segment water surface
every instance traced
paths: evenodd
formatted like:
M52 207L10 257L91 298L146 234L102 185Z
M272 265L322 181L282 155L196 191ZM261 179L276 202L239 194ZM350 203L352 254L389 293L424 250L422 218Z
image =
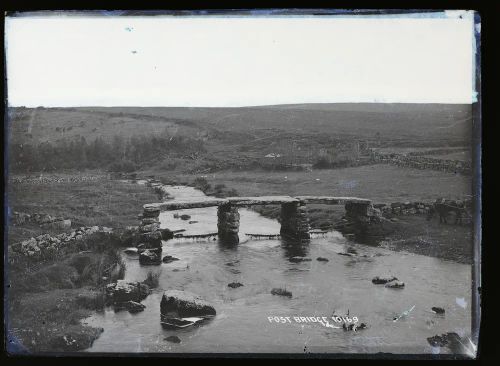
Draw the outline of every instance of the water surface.
M232 247L223 246L214 238L190 240L176 239L164 242L162 255L171 255L181 260L159 266L140 266L136 256L124 255L127 268L125 280L142 281L149 271L160 272L160 286L142 303L147 306L144 312L133 314L123 311L116 313L110 308L85 320L88 324L103 327L104 331L89 351L94 352L225 352L275 352L298 353L308 352L349 353L450 353L446 348L432 348L425 338L448 332L455 332L462 336L469 336L471 320L470 301L471 267L441 259L383 249L354 243L335 231L301 243L280 240L266 240L250 239L244 233L277 234L280 228L279 223L246 209L240 209L240 244ZM186 290L201 296L213 304L217 311L217 316L206 324L182 330L165 330L160 325L160 300L164 289ZM163 212L160 216L161 226L170 229L186 229L186 236L217 232L216 207L206 208ZM356 332L327 328L318 323L298 323L293 321L293 316L331 316L334 311L338 314L349 313L368 325L367 329ZM371 280L375 275L393 274L406 283L405 289L395 290L372 284ZM171 186L167 191L177 199L203 199L204 193L191 187ZM273 296L270 290L275 287L285 288L293 293L292 298ZM293 323L279 324L268 320L269 316L290 316ZM438 316L431 311L432 305L446 308L446 316ZM304 256L312 261L294 263L289 260L295 256ZM393 318L414 306L409 315L395 322ZM174 334L181 339L181 343L170 343L164 339ZM227 287L230 282L241 282L244 286L234 289ZM357 251L355 257L341 256L338 252ZM191 217L187 222L173 216L188 213ZM327 258L328 262L316 261L317 256Z

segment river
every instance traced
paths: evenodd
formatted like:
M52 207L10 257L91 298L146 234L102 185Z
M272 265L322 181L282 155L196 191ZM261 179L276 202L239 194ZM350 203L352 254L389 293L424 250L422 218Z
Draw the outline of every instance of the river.
M435 258L358 244L336 232L315 236L307 243L298 244L280 240L249 239L245 234L278 234L280 228L279 223L247 209L240 209L240 244L233 247L224 246L213 238L191 240L175 239L163 242L163 254L178 257L178 261L158 266L140 266L137 256L123 254L127 269L125 279L131 281L143 281L149 271L160 272L160 286L142 302L146 307L145 311L134 315L122 310L116 313L110 308L85 320L86 324L102 327L104 331L88 352L258 353L370 353L387 352L404 354L449 353L447 348L431 347L425 338L453 331L463 337L471 334L471 266ZM160 302L163 291L168 289L186 290L199 295L213 304L217 311L217 316L205 324L181 330L162 329L160 322ZM162 212L160 218L161 228L184 229L186 236L217 232L216 207L196 209ZM293 317L331 316L334 311L337 315L348 313L369 326L356 332L326 327L319 323L296 322ZM168 193L178 199L199 199L207 196L192 187L167 186ZM405 289L392 289L371 283L373 276L391 274L405 282ZM271 295L273 287L282 287L293 293L292 298ZM290 317L291 322L279 323L268 321L271 316ZM436 315L430 310L434 305L446 309L445 315ZM312 260L296 263L288 260L295 256L304 256ZM191 215L191 220L185 221L174 217L174 213ZM181 343L172 343L164 339L173 335L179 336ZM234 289L226 286L232 282L240 282L244 286ZM342 256L338 252L357 251L357 256ZM394 322L395 317L410 309L409 314ZM328 258L328 262L317 261L318 257Z

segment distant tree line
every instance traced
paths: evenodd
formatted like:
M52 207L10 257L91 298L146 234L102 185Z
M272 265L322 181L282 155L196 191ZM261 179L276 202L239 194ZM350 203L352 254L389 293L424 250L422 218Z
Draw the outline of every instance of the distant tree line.
M204 151L202 142L186 136L170 136L164 133L159 135L141 136L135 136L128 138L117 136L110 140L106 140L101 137L97 137L89 143L84 137L75 138L70 140L63 140L53 143L49 142L16 144L9 145L9 168L15 172L26 172L53 171L61 169L86 169L103 168L113 171L132 171L147 163L164 157L168 154L183 155Z

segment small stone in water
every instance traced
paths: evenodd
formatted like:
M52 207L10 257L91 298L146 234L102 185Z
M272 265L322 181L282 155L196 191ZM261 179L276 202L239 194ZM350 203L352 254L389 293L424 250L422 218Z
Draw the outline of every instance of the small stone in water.
M168 255L164 257L163 257L162 261L164 262L162 263L168 263L179 260L178 258Z
M298 256L294 256L289 259L289 261L295 263L307 261L311 261L311 259L309 258L302 257Z
M327 258L321 257L319 257L318 256L317 261L328 262L329 260Z
M233 282L229 284L228 283L228 287L233 288L237 288L242 286L244 285L238 282Z
M437 314L443 314L445 313L445 309L444 309L440 307L432 307L431 310Z
M181 343L181 341L179 337L175 336L170 336L164 339L167 341L173 343Z
M292 297L292 293L291 292L286 290L287 289L277 288L273 288L271 292L272 295L276 295L290 297L290 298Z

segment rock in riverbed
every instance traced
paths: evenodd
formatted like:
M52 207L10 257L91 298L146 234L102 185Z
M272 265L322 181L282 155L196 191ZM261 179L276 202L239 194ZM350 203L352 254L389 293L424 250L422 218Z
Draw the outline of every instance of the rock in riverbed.
M312 259L303 257L297 256L293 257L292 256L289 260L290 262L297 263L301 262L312 261L310 260Z
M191 216L186 214L184 214L180 216L180 219L183 220L187 221L188 220L192 217Z
M434 313L439 314L443 314L445 313L445 309L440 307L432 307L431 309Z
M385 284L393 281L397 281L399 279L393 276L377 276L372 279L372 283L375 284Z
M150 294L150 290L148 286L142 283L138 282L127 282L124 280L119 280L115 283L112 283L106 286L106 297L109 303L113 304L126 302L131 301L139 302L145 298Z
M186 291L172 290L168 290L163 293L160 305L160 311L162 315L166 315L180 317L189 317L212 316L216 316L216 310L212 305L197 295Z
M238 282L231 282L233 283L229 283L228 286L228 287L233 288L237 288L242 286L244 285Z
M271 294L274 295L283 296L291 298L292 296L292 292L285 290L287 289L278 288L274 288L271 290Z
M435 347L442 347L446 346L450 347L451 346L456 348L457 344L458 342L458 344L462 343L460 337L457 333L451 332L448 333L442 334L441 336L437 335L427 338L428 343L432 346Z
M139 263L143 265L157 265L161 264L161 247L159 250L151 249L147 249L141 252L139 256Z
M127 310L131 313L137 313L143 311L146 307L146 306L140 303L133 301L126 301L128 302L116 303L114 306L115 313L117 311L123 310Z
M392 281L391 281L385 284L385 287L390 288L404 288L405 285L404 282L396 280Z
M343 324L343 329L346 331L356 331L367 328L367 325L364 323L360 323L359 325L355 323L348 324L344 323Z
M323 257L319 257L318 256L317 261L323 262L327 262L330 260L328 259Z
M179 259L175 257L168 255L164 257L163 257L162 261L164 262L162 263L170 263L174 261L178 261Z
M344 256L348 256L353 257L354 255L355 254L344 252L339 252L336 254Z
M167 341L173 343L181 343L181 339L179 337L175 336L170 336L164 339Z

